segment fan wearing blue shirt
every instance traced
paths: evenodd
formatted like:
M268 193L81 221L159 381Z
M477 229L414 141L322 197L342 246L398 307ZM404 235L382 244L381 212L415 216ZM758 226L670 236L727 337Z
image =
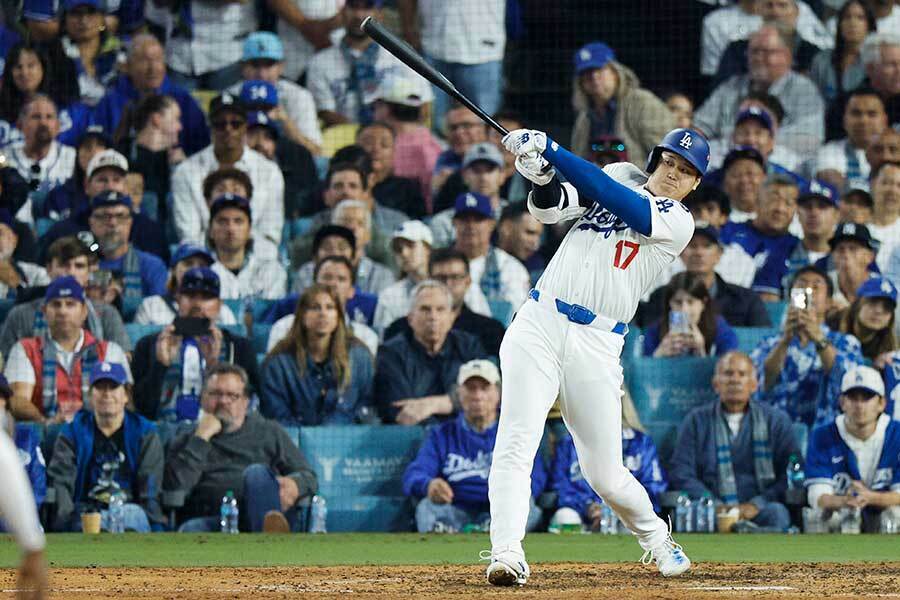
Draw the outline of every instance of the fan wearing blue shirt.
M469 524L486 530L490 518L488 494L488 478L497 431L500 396L500 372L492 362L480 358L461 365L457 379L459 400L462 409L458 417L432 429L415 458L406 469L403 478L403 491L408 497L421 498L416 509L416 525L419 532L458 532ZM540 524L541 512L533 500L543 491L547 477L540 453L535 458L531 479L531 498L527 526L529 532Z

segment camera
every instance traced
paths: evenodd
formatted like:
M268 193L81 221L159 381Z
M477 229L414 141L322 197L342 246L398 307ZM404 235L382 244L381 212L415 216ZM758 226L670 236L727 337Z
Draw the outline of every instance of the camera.
M791 298L790 302L792 307L801 310L808 310L812 308L812 288L795 288L791 290Z

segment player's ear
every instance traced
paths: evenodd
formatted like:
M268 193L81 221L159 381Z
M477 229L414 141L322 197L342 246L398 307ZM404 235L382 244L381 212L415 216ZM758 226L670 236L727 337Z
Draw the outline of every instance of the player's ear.
M693 185L691 191L692 191L696 190L702 181L702 176L698 174L696 177L695 183Z

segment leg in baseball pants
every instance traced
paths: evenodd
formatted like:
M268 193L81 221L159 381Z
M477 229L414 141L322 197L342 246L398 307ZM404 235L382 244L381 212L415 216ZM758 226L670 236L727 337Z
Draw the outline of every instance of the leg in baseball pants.
M621 437L621 402L623 374L619 359L624 340L622 336L594 328L572 325L566 337L563 358L562 392L560 406L563 418L572 435L583 475L590 485L611 507L638 539L645 550L664 540L668 532L666 524L655 513L647 492L623 464Z
M568 321L560 314L528 301L521 308L504 337L500 350L502 381L502 392L498 432L494 449L489 479L489 496L491 515L491 540L494 551L507 549L522 552L521 542L525 535L529 512L531 495L530 479L534 458L540 443L547 415L558 394L560 385L560 361Z

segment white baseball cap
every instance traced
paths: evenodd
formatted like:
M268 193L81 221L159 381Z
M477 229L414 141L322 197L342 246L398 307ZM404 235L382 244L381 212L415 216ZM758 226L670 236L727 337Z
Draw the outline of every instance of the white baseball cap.
M95 155L89 162L86 171L87 178L91 178L94 173L100 169L110 167L118 169L127 174L129 166L127 159L120 153L112 149L106 149Z
M392 235L392 241L396 239L402 239L414 242L424 242L433 247L433 236L430 228L421 221L417 220L410 220L403 223L396 227Z
M480 377L491 384L496 385L500 384L500 373L497 367L493 362L483 359L476 359L463 364L460 368L458 373L457 384L461 386L472 377Z
M841 386L841 394L856 389L863 389L872 392L881 396L885 395L884 383L880 374L874 368L862 365L858 365L850 368L843 376Z

